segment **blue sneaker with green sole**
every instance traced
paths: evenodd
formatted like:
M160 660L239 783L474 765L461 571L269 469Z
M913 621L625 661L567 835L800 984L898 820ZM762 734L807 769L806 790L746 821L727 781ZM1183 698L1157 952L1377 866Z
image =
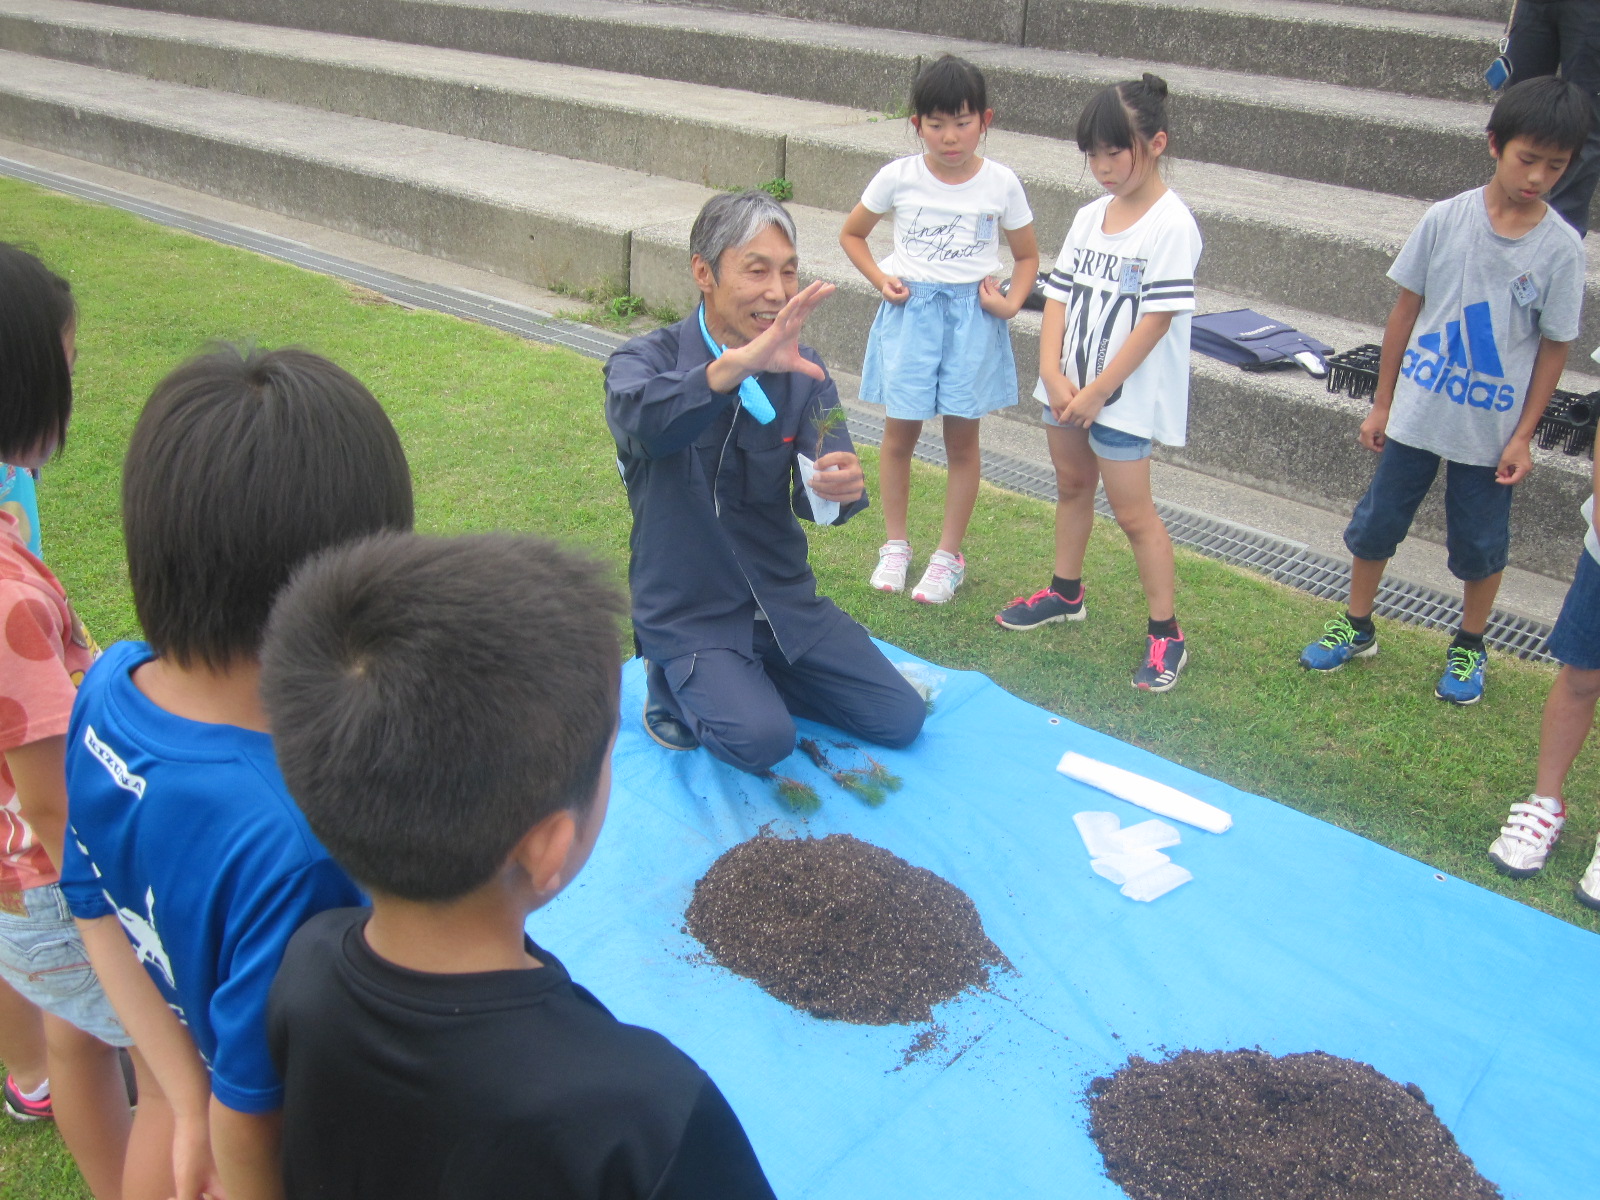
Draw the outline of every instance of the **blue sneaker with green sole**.
M1338 670L1352 659L1372 656L1378 652L1375 631L1359 631L1351 623L1347 614L1341 614L1326 625L1324 635L1303 650L1299 659L1300 665L1306 669L1326 673Z

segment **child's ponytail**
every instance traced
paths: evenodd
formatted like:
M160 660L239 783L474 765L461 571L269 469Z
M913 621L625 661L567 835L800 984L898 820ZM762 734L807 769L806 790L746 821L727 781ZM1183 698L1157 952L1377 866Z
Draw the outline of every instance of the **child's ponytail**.
M1114 150L1131 150L1138 156L1142 147L1158 133L1167 131L1166 100L1169 88L1163 78L1147 72L1138 80L1127 81L1104 88L1089 100L1079 117L1075 138L1081 151L1088 154L1098 147Z

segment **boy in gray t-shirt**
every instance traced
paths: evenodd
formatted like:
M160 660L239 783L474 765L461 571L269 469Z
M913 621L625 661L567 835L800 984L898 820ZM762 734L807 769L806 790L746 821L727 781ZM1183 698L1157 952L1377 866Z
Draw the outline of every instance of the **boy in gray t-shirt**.
M1353 556L1349 605L1299 657L1302 667L1328 673L1377 650L1372 611L1385 566L1403 538L1443 459L1449 465L1446 498L1448 567L1464 584L1463 616L1434 695L1462 706L1482 697L1486 655L1483 638L1507 558L1512 487L1531 470L1531 438L1563 369L1570 343L1578 334L1585 261L1581 238L1542 200L1587 137L1592 112L1585 92L1549 75L1507 88L1495 106L1486 131L1496 171L1489 184L1434 205L1415 228L1388 274L1402 289L1386 325L1373 409L1360 428L1359 443L1381 455L1375 474L1344 535Z

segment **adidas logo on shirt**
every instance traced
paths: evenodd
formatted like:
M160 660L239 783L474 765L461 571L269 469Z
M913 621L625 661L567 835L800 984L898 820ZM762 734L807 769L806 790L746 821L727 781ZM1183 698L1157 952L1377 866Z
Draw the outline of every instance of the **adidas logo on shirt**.
M1443 332L1436 331L1420 336L1405 353L1399 373L1424 389L1447 397L1455 403L1498 412L1510 411L1518 401L1516 386L1503 382L1504 375L1488 301L1465 306L1462 320L1448 321Z

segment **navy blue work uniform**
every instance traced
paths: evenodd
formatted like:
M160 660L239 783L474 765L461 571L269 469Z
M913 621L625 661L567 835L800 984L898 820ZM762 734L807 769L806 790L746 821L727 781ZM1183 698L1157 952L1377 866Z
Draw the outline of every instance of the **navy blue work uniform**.
M778 415L764 426L740 406L738 395L711 391L705 374L712 357L693 314L686 321L630 340L606 364L606 409L633 515L629 577L636 642L650 664L651 695L675 711L711 754L744 770L763 771L794 751L794 715L815 719L879 744L901 747L917 737L925 712L924 702L876 647L862 627L817 590L798 516L814 519L796 455L818 458L816 420L839 403L833 382L795 373L765 373L757 377ZM820 453L854 450L842 424L828 435ZM865 497L841 508L835 525L868 506ZM801 347L805 358L821 365L814 351Z

